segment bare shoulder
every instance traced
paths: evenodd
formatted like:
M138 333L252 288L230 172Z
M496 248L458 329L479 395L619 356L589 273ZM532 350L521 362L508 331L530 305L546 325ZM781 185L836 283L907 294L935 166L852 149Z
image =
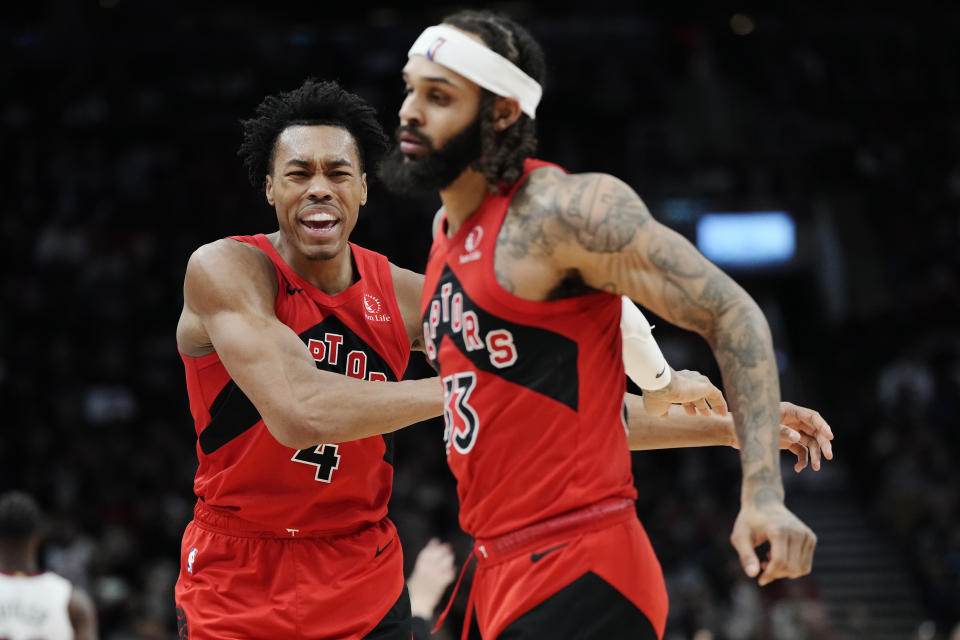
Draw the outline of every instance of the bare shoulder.
M514 197L498 241L498 249L502 248L518 257L533 252L553 256L559 247L571 244L588 252L608 253L620 251L628 245L640 228L652 219L645 205L635 191L622 181L608 174L598 173L569 174L555 167L543 167L532 172Z
M556 188L557 216L583 250L599 253L610 253L622 251L634 238L638 230L653 219L642 200L632 188L621 180L611 175L602 173L583 173L565 175Z
M98 636L96 610L92 598L81 588L73 587L68 604L68 614L77 640L95 640Z
M390 262L391 273L396 297L410 341L412 350L420 350L422 346L422 331L420 321L420 303L424 282L424 275L399 267Z
M398 266L390 262L391 275L393 279L395 292L399 303L409 302L419 305L420 297L424 281L424 276L416 272Z
M188 262L185 276L184 291L186 305L200 311L225 303L229 304L257 300L265 295L272 301L276 297L277 285L274 268L268 256L257 247L229 239L222 239L199 247L191 256Z
M176 330L178 347L183 353L195 357L206 355L214 350L212 342L204 325L205 319L226 311L243 311L257 313L272 313L278 285L273 266L268 256L257 247L229 239L222 239L199 247L188 260L184 282L184 305Z
M440 231L440 229L444 216L444 208L442 207L435 212L432 224L432 237L436 237Z

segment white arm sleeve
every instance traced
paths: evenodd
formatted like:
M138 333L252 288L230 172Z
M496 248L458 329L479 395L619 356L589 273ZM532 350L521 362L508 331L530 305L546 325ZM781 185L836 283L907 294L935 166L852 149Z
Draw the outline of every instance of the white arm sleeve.
M623 348L623 358L626 372L630 379L642 389L649 390L658 390L668 385L671 378L670 368L652 334L651 326L643 314L628 297L622 296L621 328Z

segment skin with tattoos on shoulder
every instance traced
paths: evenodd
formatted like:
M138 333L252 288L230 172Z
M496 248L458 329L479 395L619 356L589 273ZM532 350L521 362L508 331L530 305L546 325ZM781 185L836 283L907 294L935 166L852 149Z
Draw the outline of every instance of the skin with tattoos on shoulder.
M744 571L764 585L775 579L799 577L810 572L817 536L785 506L779 458L780 391L769 326L758 305L739 285L696 250L684 237L656 221L634 189L614 176L601 173L569 174L555 166L533 168L513 195L495 242L494 271L497 283L508 293L527 301L540 302L564 299L599 291L628 296L677 326L696 332L708 342L720 367L740 451L742 471L741 506L730 540L739 555ZM443 203L441 233L452 239L489 195L521 177L523 159L532 153L536 140L522 132L532 131L533 121L515 98L496 95L425 55L411 55L402 73L407 93L400 110L399 147L392 165L389 156L381 175L392 189L424 177L416 172L420 161L447 151L446 160L460 162L463 169L435 187ZM510 167L508 150L496 146L514 144L519 162ZM753 547L770 542L769 557L758 558ZM468 29L459 30L489 47L484 38ZM477 156L465 156L473 139Z

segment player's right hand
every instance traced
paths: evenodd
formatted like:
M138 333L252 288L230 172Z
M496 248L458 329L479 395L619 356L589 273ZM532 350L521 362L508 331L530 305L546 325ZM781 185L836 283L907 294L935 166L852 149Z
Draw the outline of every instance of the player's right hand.
M817 538L813 531L788 510L780 500L771 498L758 506L744 502L735 522L730 540L737 552L746 575L752 578L758 577L758 585L763 586L779 578L796 578L810 573ZM755 548L767 541L770 547L766 558L758 558Z
M712 412L722 416L727 415L727 405L722 393L706 376L696 371L686 370L672 371L669 385L659 390L642 390L645 410L652 415L666 417L671 404L681 404L687 414L708 416Z

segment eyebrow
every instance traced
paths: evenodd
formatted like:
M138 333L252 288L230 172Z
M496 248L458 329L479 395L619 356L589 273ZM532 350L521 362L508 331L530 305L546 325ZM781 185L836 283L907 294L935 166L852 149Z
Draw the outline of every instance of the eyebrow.
M352 161L344 157L335 157L322 160L322 163L327 166L338 167L342 166L353 167ZM307 168L313 165L311 161L301 158L294 157L285 162L285 166L293 165Z
M460 88L457 84L453 82L449 79L443 76L422 76L420 79L423 81L435 83L445 84L454 88ZM403 81L409 81L409 77L407 73L403 71L402 75Z

